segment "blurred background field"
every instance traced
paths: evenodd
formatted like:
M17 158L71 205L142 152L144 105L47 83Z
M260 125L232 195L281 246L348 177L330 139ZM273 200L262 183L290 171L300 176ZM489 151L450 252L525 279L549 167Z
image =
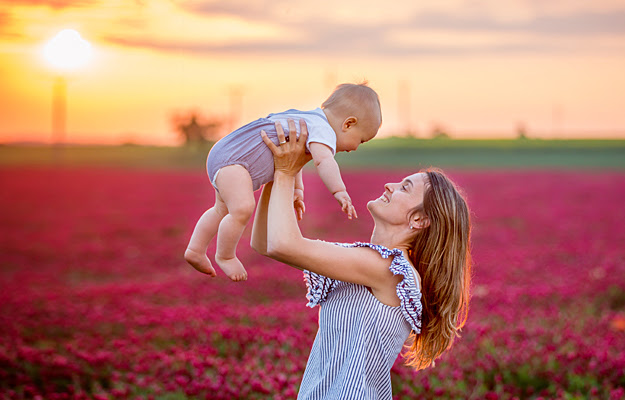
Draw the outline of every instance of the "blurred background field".
M237 252L251 274L248 282L234 285L221 274L213 281L192 270L181 257L197 217L212 204L213 192L203 171L207 148L125 146L0 146L0 397L10 399L294 399L317 327L317 310L305 308L305 286L300 272L256 254L249 247L249 225ZM381 194L385 182L395 182L421 166L442 167L465 191L472 211L474 272L471 309L462 337L434 368L418 372L405 368L399 358L392 370L394 399L625 399L625 213L622 203L625 196L624 141L503 140L499 141L420 140L398 138L372 141L353 153L339 155L344 177L361 218L348 222L311 167L305 172L307 212L300 226L307 237L348 242L368 240L372 223L364 204Z
M484 139L480 140L458 139L423 139L395 137L375 140L360 147L356 153L339 153L336 157L341 167L355 169L363 167L404 168L433 166L446 167L491 168L561 168L620 169L625 168L625 140L557 140L535 139ZM6 145L0 146L0 165L15 165L66 166L79 165L169 169L189 169L202 170L211 143L204 143L194 146L150 146L128 145L106 146L81 146L71 145L49 146L34 145L28 146Z

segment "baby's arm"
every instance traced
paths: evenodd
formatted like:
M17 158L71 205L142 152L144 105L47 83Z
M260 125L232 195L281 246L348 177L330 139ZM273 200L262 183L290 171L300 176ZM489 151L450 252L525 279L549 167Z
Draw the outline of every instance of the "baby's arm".
M305 211L304 194L304 187L303 180L302 171L301 169L295 177L294 200L294 207L298 220L301 220Z
M347 192L341 176L338 164L337 164L332 151L329 147L323 144L315 142L311 142L309 148L319 175L326 186L340 204L343 211L347 214L349 219L357 216L350 197Z
M300 170L296 176L295 185L295 189L299 189L303 191L304 189L303 179L302 170Z

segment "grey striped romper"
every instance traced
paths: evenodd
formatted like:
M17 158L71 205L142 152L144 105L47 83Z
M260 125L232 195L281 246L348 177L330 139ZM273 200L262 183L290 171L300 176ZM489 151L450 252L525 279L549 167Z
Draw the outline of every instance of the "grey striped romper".
M389 270L396 275L401 274L404 278L397 286L397 294L400 300L400 306L392 307L381 303L362 285L335 280L304 270L308 291L309 308L320 304L319 319L319 328L311 351L298 395L298 400L368 400L392 399L392 392L390 371L410 332L420 333L422 312L421 295L412 267L399 249L390 250L385 247L368 243L357 242L353 244L336 244L345 247L369 247L379 252L383 258L393 257Z
M278 143L275 121L280 121L287 135L288 131L287 119L294 119L299 136L299 119L305 119L309 134L307 142L307 149L310 142L316 142L326 144L335 154L336 148L336 135L321 108L309 111L301 111L293 109L278 113L270 114L265 118L260 118L232 132L220 140L212 147L207 159L207 171L211 184L217 189L215 182L216 175L220 168L230 165L237 164L241 165L248 170L252 179L254 191L258 190L262 185L273 180L274 168L273 155L260 136L260 131L264 130L269 138L277 145Z

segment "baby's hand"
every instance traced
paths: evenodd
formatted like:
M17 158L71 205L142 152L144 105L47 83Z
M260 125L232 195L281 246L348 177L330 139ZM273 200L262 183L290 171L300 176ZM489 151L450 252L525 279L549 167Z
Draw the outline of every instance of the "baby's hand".
M294 192L294 207L296 215L298 220L302 220L305 210L304 195L304 191L301 189L295 189Z
M347 192L345 190L334 193L334 196L341 206L343 212L347 214L348 219L357 218L357 214L350 197Z

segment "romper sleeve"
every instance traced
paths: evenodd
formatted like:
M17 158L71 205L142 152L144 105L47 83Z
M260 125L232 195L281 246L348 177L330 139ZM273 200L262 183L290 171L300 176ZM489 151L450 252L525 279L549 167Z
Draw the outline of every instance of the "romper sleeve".
M337 139L336 134L324 115L322 110L319 108L312 113L307 115L305 119L307 124L309 134L306 145L306 149L310 152L310 143L314 142L323 144L329 147L334 155L336 155L336 141Z

